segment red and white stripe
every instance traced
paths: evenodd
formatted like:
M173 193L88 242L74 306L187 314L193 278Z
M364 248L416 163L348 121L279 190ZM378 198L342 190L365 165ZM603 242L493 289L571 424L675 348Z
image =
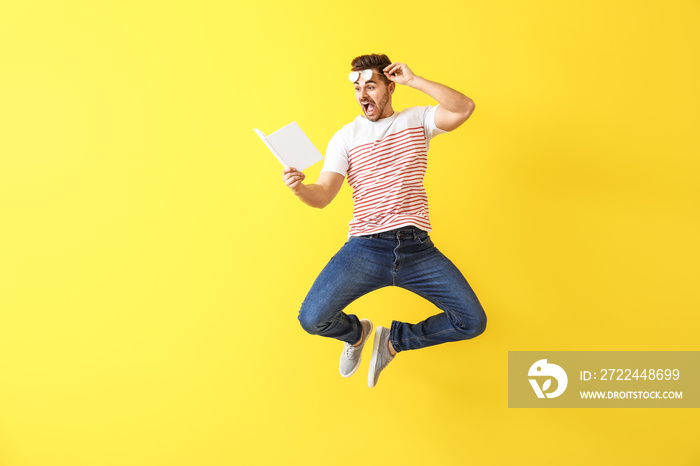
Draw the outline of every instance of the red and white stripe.
M366 235L410 225L416 226L427 231L431 230L428 208L428 200L423 181L427 167L427 153L428 145L423 126L408 128L386 136L379 140L351 148L348 153L348 171L347 180L353 191L354 208L353 217L350 223L350 236Z

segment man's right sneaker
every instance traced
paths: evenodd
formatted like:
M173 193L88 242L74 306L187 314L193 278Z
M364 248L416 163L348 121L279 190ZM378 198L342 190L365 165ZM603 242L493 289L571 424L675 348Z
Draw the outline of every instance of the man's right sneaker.
M344 347L341 355L339 367L340 374L344 377L349 377L355 373L361 362L361 355L364 345L368 340L373 328L373 324L367 319L362 319L360 322L362 326L363 332L360 344L356 347L344 342Z
M368 386L371 388L376 385L381 372L394 358L389 351L388 345L390 334L390 329L378 325L375 335L368 376Z

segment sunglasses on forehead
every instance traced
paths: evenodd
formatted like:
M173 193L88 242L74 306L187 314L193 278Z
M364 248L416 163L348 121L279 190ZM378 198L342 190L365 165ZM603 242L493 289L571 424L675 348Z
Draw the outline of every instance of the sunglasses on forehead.
M358 71L351 71L348 76L350 81L353 83L357 82L360 76L366 81L372 78L374 71L373 69L364 69L366 70Z

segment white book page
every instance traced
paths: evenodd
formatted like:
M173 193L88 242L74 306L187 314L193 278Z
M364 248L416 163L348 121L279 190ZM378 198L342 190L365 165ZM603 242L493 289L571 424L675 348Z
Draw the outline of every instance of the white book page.
M267 138L263 132L256 128L254 130L256 133L258 135L268 148L282 165L286 167L287 165L280 155L277 152L272 146L268 143Z
M266 141L272 148L273 153L276 152L283 161L283 165L296 168L297 170L302 171L320 161L323 160L323 156L301 129L296 122L293 122L278 130L266 137Z

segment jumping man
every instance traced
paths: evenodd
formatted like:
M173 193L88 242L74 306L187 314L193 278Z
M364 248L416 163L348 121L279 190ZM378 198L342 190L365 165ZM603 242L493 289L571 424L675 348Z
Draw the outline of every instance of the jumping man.
M353 190L354 211L349 226L348 240L317 277L301 306L299 322L308 333L338 339L344 343L339 369L343 377L350 377L359 367L362 349L372 333L373 325L369 320L346 314L344 310L351 302L370 292L386 286L397 286L413 292L433 303L441 312L416 324L393 321L390 328L376 327L368 377L368 387L374 387L381 372L398 352L418 349L443 343L474 338L486 330L486 316L480 302L459 270L434 245L428 233L432 231L429 215L428 200L423 181L427 166L427 153L430 140L437 135L454 130L469 118L475 107L470 98L448 87L416 75L405 63L392 63L385 54L362 55L353 60L349 77L354 86L356 99L363 113L336 132L329 142L323 168L315 184L304 184L305 175L293 168L284 168L283 181L308 206L323 208L335 198L345 178ZM412 107L396 112L392 106L392 97L397 84L411 87L425 93L437 101L436 106Z

